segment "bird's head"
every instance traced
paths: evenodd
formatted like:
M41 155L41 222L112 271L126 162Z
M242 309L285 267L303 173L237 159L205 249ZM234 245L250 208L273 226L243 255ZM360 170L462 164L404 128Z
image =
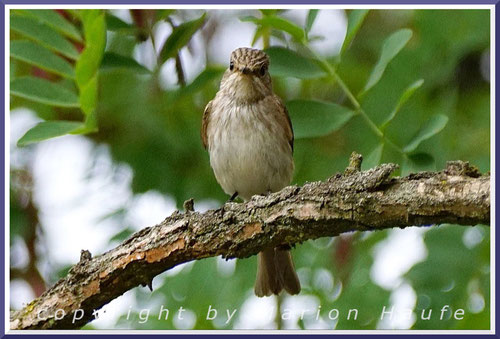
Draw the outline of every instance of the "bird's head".
M259 49L245 48L238 48L231 53L229 66L225 73L221 83L221 89L233 95L240 100L255 101L259 100L268 95L272 94L271 78L268 71L269 63L269 58L267 54Z

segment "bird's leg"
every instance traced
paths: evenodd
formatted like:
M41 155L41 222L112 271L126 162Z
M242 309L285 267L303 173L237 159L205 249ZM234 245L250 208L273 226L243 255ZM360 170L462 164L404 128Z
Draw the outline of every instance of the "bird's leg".
M230 197L229 202L235 201L233 200L238 196L238 192L236 192Z

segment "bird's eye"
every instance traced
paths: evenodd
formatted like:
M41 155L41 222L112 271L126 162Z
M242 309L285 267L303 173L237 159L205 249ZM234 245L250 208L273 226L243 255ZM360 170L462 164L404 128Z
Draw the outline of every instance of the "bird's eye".
M234 64L231 60L229 68L231 71L234 69Z
M266 66L262 66L260 69L260 75L263 76L265 75L267 70Z

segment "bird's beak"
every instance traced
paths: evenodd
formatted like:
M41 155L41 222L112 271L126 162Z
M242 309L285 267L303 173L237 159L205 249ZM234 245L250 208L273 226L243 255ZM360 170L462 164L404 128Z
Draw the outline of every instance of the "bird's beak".
M244 67L240 69L240 72L243 74L247 75L251 73L251 70L249 68L245 67Z

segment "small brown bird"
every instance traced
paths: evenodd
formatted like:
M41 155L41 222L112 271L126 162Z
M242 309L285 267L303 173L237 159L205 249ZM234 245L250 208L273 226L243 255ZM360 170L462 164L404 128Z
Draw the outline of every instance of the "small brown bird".
M226 193L231 195L231 200L238 196L247 201L254 195L261 195L280 190L291 182L294 168L293 157L293 143L294 139L292 125L286 108L279 97L273 93L270 75L268 71L269 57L262 50L247 48L237 48L231 55L229 67L225 72L221 81L220 88L214 99L207 104L203 116L201 134L204 147L209 151L210 163L218 182ZM291 294L298 294L300 290L300 283L295 271L291 255L288 250L277 248L269 248L258 254L258 268L255 286L255 294L260 297L279 293L284 289Z

